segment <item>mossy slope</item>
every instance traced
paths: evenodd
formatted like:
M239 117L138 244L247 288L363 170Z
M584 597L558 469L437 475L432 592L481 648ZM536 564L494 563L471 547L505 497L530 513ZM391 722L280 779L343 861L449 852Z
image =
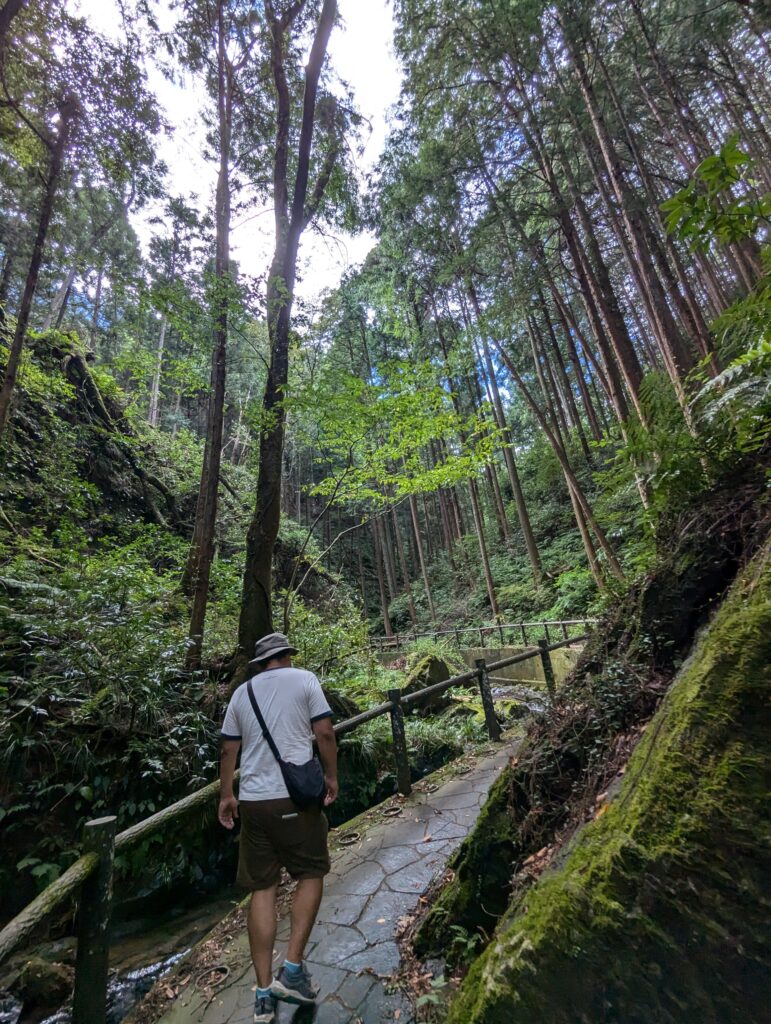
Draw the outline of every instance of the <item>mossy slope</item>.
M496 938L471 969L449 1014L452 1024L488 1024L608 1022L674 1024L726 1024L766 1019L769 951L768 851L771 832L767 796L768 692L771 633L771 581L762 555L740 578L672 686L629 763L622 791L607 812L580 832L561 868L546 875L503 920Z

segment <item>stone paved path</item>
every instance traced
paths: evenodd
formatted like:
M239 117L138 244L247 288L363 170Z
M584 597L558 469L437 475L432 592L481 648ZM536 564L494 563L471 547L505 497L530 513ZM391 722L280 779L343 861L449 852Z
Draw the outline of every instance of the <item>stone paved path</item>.
M462 767L434 789L430 783L401 804L401 813L395 817L387 816L388 805L374 810L355 844L333 852L332 867L319 916L306 951L306 962L321 991L317 1008L310 1009L278 1004L277 1024L381 1024L397 1020L402 1024L413 1024L411 1005L401 993L389 990L388 978L399 966L400 956L395 937L398 920L416 909L420 898L473 825L491 785L512 752L511 743L504 743L488 754L463 761L474 765L470 770ZM230 973L226 984L208 1004L198 992L182 995L159 1024L246 1024L252 1020L254 975L245 934L234 943L228 955ZM289 919L279 921L275 963L282 963L289 930Z

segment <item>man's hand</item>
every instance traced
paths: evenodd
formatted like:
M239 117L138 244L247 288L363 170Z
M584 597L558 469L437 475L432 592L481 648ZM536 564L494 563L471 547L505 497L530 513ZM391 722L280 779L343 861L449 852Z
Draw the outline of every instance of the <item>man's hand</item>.
M218 814L218 818L222 826L229 830L234 829L235 821L238 817L238 800L232 795L221 799L219 803Z
M336 799L338 795L338 782L336 778L325 776L326 791L323 802L325 807L330 806Z
M323 802L324 807L328 807L336 800L338 793L337 770L337 752L335 735L332 723L331 717L325 717L312 724L312 729L317 742L319 755L324 772L326 791Z

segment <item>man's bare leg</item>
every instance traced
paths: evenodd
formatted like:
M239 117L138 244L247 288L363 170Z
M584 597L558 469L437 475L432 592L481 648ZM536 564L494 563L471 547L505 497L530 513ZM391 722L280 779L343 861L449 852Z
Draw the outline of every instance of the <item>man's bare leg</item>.
M291 911L291 932L286 956L286 960L295 964L301 964L304 951L318 912L323 892L323 878L308 878L298 881L294 894Z
M251 952L259 988L266 989L270 986L273 979L273 953L277 926L276 911L276 885L269 888L253 891L250 902L248 918L248 930Z

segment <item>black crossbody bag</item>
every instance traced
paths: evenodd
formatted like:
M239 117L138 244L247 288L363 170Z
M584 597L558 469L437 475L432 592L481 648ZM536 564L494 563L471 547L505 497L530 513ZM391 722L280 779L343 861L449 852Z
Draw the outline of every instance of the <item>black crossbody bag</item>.
M323 771L319 758L315 755L308 761L300 765L293 764L282 759L257 703L253 690L251 680L247 681L247 691L254 712L262 731L263 736L267 742L278 764L291 799L301 810L321 805L326 788Z

